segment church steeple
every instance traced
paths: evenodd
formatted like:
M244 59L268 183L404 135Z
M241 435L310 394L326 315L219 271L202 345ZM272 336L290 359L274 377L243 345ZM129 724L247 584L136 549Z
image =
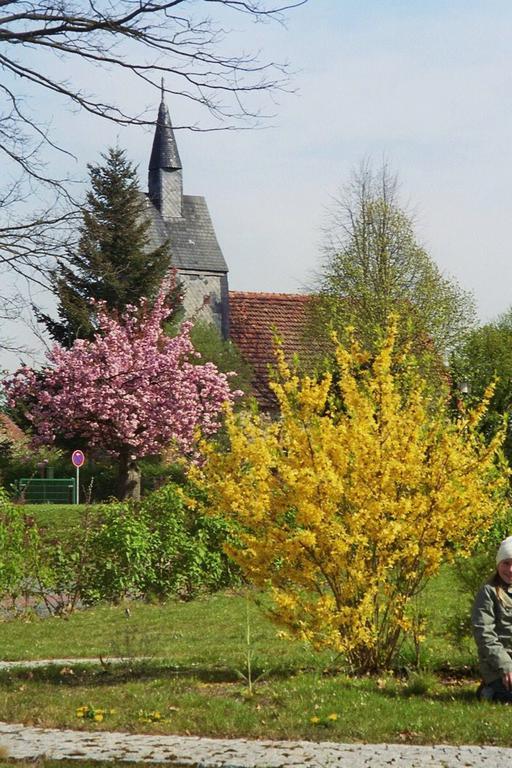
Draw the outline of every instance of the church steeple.
M162 80L162 92L149 166L148 183L149 197L160 211L164 219L182 217L182 167L168 109L164 100L164 86Z

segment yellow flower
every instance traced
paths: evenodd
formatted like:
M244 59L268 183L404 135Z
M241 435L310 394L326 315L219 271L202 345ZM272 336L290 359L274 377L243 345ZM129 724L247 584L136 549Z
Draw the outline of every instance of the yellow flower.
M317 716L312 716L310 719L310 723L315 725L319 723L320 722L320 718Z
M344 346L338 345L336 384L331 376L306 378L287 365L281 349L277 362L280 378L274 388L280 411L279 418L272 422L265 416L228 413L226 427L230 451L218 451L213 444L205 446L206 460L196 472L212 502L209 514L219 510L235 532L226 549L252 585L270 587L274 614L285 632L318 648L331 648L359 668L375 668L389 661L386 637L411 636L415 629L410 618L410 602L421 586L458 552L469 554L478 538L503 514L508 471L498 458L505 431L501 428L487 445L475 427L485 410L486 398L472 419L469 410L454 422L441 396L435 395L407 350L398 347L398 326L394 319L380 347L370 356L354 338ZM337 720L334 713L310 722L326 725Z
M335 721L338 719L338 715L336 713L332 713L327 716L327 720L331 721Z
M141 722L148 723L157 722L163 720L162 716L160 711L154 711L138 710L138 717Z

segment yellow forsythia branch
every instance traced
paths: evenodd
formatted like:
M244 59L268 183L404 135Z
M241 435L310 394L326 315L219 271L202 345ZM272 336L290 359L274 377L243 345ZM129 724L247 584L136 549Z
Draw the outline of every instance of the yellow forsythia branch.
M258 415L228 415L226 427L230 446L225 453L206 445L207 458L200 471L216 512L231 521L236 532L229 550L250 582L271 588L275 616L288 632L319 647L330 647L345 654L357 669L376 669L390 664L404 635L413 630L407 611L412 596L439 567L457 553L469 553L480 534L491 526L503 507L508 476L497 460L503 433L486 445L475 429L488 399L460 425L450 421L443 403L435 401L413 361L407 366L407 351L396 352L397 324L395 319L373 359L352 340L344 347L338 343L336 354L339 376L335 399L331 373L316 379L290 373L281 352L278 357L279 379L273 387L280 405L280 417L274 421Z

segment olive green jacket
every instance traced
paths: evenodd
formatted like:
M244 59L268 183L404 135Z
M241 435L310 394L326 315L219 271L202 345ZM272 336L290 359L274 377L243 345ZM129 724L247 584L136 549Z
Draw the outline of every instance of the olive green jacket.
M492 583L487 583L480 590L476 597L472 612L472 621L473 633L478 649L480 671L484 681L489 683L502 677L505 673L512 672L512 586L503 586L499 591L499 597L497 587Z

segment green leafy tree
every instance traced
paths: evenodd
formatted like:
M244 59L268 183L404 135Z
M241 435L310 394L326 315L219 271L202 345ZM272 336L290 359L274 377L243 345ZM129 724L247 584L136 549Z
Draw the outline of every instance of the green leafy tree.
M325 259L317 281L318 300L313 302L311 329L315 336L325 338L329 329L341 330L352 325L365 347L375 349L392 313L402 317L401 330L402 340L409 340L416 355L436 357L439 363L460 341L475 321L474 303L471 296L443 274L425 250L417 241L411 218L400 206L396 179L385 165L377 172L367 164L362 164L349 185L336 201L326 233Z
M197 320L191 330L190 337L195 349L201 354L200 362L213 362L220 372L226 373L235 372L230 381L232 389L240 390L246 393L251 391L251 382L253 375L251 367L244 359L237 347L229 340L223 339L219 331L215 325L201 320Z
M65 262L60 260L54 274L54 291L58 301L58 321L36 309L37 317L46 327L53 339L65 347L70 347L77 337L91 339L96 329L93 301L103 300L109 309L122 312L128 304L137 305L142 297L151 299L155 297L163 279L170 269L170 256L167 243L155 249L150 248L150 222L147 215L145 199L138 187L136 169L120 148L110 148L102 157L105 164L88 166L91 185L83 211L78 250ZM180 286L172 284L171 305L179 305Z
M488 410L482 422L481 428L489 439L499 426L503 415L511 414L512 406L512 307L507 312L499 316L495 321L485 324L469 333L461 347L451 356L450 365L454 405L456 410L461 410L465 401L472 402L481 398L489 383L494 380L495 386ZM512 463L512 426L509 418L504 448L509 463Z

